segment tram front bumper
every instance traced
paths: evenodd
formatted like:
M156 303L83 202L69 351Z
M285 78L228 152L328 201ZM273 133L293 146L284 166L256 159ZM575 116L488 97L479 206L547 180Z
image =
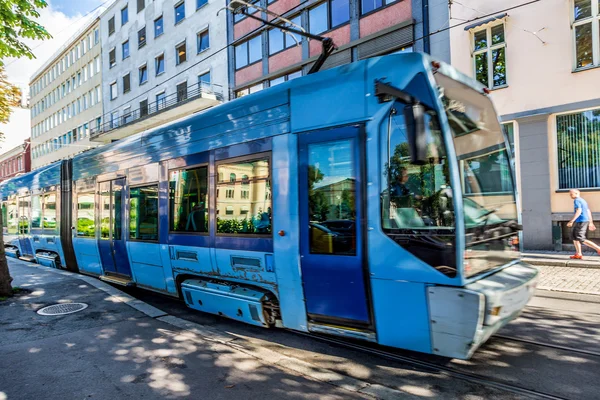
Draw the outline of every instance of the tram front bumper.
M431 324L430 328L433 353L452 358L468 359L484 343L496 332L519 315L525 306L534 295L539 273L537 269L524 263L517 263L501 270L494 274L474 282L462 288L433 286L428 289L428 298Z

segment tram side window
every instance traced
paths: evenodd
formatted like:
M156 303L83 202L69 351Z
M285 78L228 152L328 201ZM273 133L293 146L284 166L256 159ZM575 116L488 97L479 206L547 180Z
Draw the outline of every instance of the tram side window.
M80 237L95 238L95 210L94 195L93 191L88 193L77 193L77 236Z
M16 198L11 198L7 203L7 230L8 234L17 234L18 230L18 216L17 211L18 211Z
M57 218L56 197L56 193L51 192L43 195L42 216L42 223L45 234L55 233L58 229Z
M29 216L30 210L30 201L31 197L28 196L24 197L20 197L18 201L19 201L19 234L28 234L30 229L30 220Z
M130 224L129 235L130 239L137 240L158 241L158 185L152 185L150 186L130 188Z
M270 172L270 160L267 156L257 159L222 163L217 166L219 180L217 184L217 211L217 233L226 234L239 234L270 235L272 227Z
M42 228L42 215L41 196L32 196L31 211L31 229L38 229Z
M382 132L382 180L381 195L382 227L388 236L417 257L449 276L456 275L454 246L455 234L455 219L448 161L437 115L430 111L426 117L428 121L427 147L428 162L423 165L415 165L411 163L402 103L397 103L391 111L388 122Z
M169 217L170 231L175 232L204 233L208 233L208 166L202 166L191 169L170 171L169 178Z

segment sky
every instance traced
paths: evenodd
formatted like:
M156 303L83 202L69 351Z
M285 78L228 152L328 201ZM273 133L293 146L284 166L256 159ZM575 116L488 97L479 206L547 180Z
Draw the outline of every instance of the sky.
M32 49L36 58L32 60L25 58L17 59L5 59L5 63L8 80L27 91L30 78L63 44L85 24L89 17L84 17L87 13L104 3L109 4L111 0L48 0L49 5L40 11L40 17L37 21L52 35L52 39L44 41L25 40L24 42ZM25 109L15 109L8 124L0 125L0 130L5 136L4 141L0 142L0 153L3 153L23 143L26 138L30 137L30 111Z

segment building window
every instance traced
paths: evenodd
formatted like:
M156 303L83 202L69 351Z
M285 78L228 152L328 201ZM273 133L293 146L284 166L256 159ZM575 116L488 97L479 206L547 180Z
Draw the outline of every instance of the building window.
M114 48L109 51L109 68L113 68L116 64L116 49Z
M199 53L208 49L210 45L209 38L209 32L210 31L206 30L197 34L197 52Z
M236 23L246 18L246 16L242 14L234 14L234 23ZM252 14L257 11L255 8L250 7L249 6L247 10L248 14ZM255 4L260 4L259 0L255 0L251 1L248 1L248 3Z
M557 130L557 152L559 184L559 189L600 188L600 122L598 118L600 114L600 109L556 116Z
M161 16L155 20L154 23L155 38L163 34L163 17Z
M165 70L164 54L161 54L161 55L155 58L155 62L156 76L157 76L164 72Z
M131 88L130 81L130 73L129 73L124 76L123 77L123 93L125 93L129 92Z
M210 92L211 90L211 76L210 72L208 72L198 76L198 81L200 92Z
M94 43L95 45L99 43L100 37L99 29L94 29ZM63 70L65 69L63 66Z
M175 18L175 24L177 24L182 21L185 17L185 2L182 2L174 6Z
M113 34L114 34L115 30L115 18L114 16L110 18L108 22L108 28L109 36ZM73 54L72 52L71 54Z
M123 110L123 124L128 124L126 123L132 122L133 118L132 119L131 107L129 106Z
M256 62L262 59L262 49L261 36L259 35L245 42L235 46L236 69L239 69Z
M313 34L319 34L328 30L332 29L349 21L349 0L331 0L321 4L309 10L309 32Z
M574 33L575 62L575 69L578 69L600 64L600 56L599 51L600 42L598 26L600 19L600 7L597 1L587 0L573 0L572 29Z
M275 86L282 83L302 76L302 72L301 70L270 80L269 85L271 87Z
M140 117L144 117L144 116L148 115L148 103L147 99L140 101L139 105L140 105L139 111L140 113Z
M122 43L122 58L125 59L129 57L130 56L129 49L129 40L128 40Z
M144 47L146 44L146 27L142 27L138 32L138 49Z
M145 0L137 0L137 13L141 12L145 7Z
M221 181L217 182L217 188L222 187L226 194L225 199L217 199L217 233L226 234L254 234L269 235L271 231L271 200L265 198L270 189L270 162L268 157L263 156L256 159L221 163L217 166L218 176L222 175L229 177L226 182ZM231 170L247 175L247 180L231 182ZM237 185L243 186L243 192L247 192L244 198L235 199L235 189Z
M181 102L186 100L187 98L187 82L182 82L176 86L177 94L177 102Z
M506 57L506 48L504 24L500 24L474 32L473 36L474 40L473 49L473 54L475 75L477 80L489 88L497 88L507 85Z
M126 24L128 21L128 6L126 6L122 9L121 10L121 24L122 26Z
M269 54L271 55L288 48L295 46L301 42L301 37L298 36L291 33L285 33L279 29L272 29L268 31L269 41ZM301 19L299 15L290 21L295 24L293 25L301 26ZM285 24L284 26L290 26L289 24ZM296 26L291 26L296 29Z
M382 7L393 3L397 0L361 0L361 14L363 15Z
M176 56L176 65L178 65L186 61L186 43L184 40L184 42L178 45L175 50Z
M161 110L165 108L166 106L166 96L165 92L162 92L156 95L157 110Z
M176 232L187 232L208 233L208 168L205 166L192 169L170 171L169 176L169 230Z
M236 98L242 97L246 95L255 93L260 91L264 89L263 83L260 83L255 85L248 88L243 89L236 92Z
M198 9L207 4L208 2L208 0L196 0L196 4L197 8Z
M141 85L147 82L148 78L147 65L144 65L139 68L139 85Z
M116 99L118 95L117 82L113 82L115 83L110 84L110 99L112 100Z

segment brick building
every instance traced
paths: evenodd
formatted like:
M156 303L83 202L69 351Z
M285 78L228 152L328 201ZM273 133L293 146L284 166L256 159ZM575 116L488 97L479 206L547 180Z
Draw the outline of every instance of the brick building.
M30 141L28 138L24 143L0 155L0 182L15 176L18 174L29 172L31 170Z
M430 39L428 33L447 20L448 6L445 1L437 0L262 0L254 3L284 17L312 34L331 37L338 48L321 68L326 69L375 56L411 50L429 52L446 61L450 57L441 50L448 48L446 38L447 32ZM266 26L261 22L242 15L235 15L230 12L228 16L229 72L230 98L236 98L306 74L321 53L321 42L305 38ZM279 19L258 10L249 8L248 12L277 24Z

